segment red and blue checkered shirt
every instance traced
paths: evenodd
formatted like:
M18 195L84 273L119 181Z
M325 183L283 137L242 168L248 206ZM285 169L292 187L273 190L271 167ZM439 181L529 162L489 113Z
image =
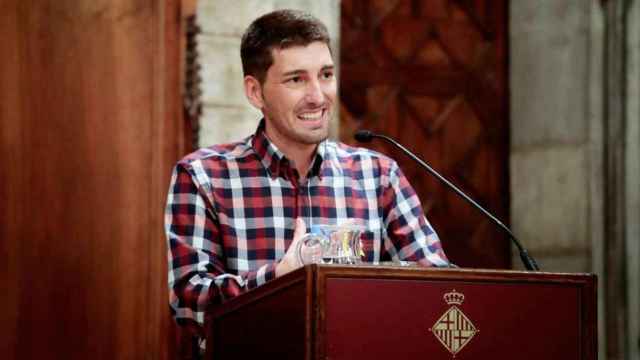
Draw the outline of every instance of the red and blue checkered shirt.
M205 309L273 279L277 262L283 257L293 237L295 219L302 216L308 227L312 224L341 224L353 219L366 227L362 242L367 261L375 263L386 261L414 261L426 266L447 266L448 262L439 239L425 217L417 195L395 162L386 156L367 149L353 147L327 140L320 143L308 174L301 179L294 166L264 135L264 119L255 134L244 141L205 148L187 156L177 163L172 176L165 216L165 225L168 243L170 304L178 323L193 326L201 335Z

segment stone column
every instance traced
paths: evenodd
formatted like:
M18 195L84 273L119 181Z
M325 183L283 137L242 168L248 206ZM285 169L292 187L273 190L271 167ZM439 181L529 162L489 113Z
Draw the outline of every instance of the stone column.
M604 71L605 75L604 90L604 106L603 119L605 194L604 193L605 217L604 276L601 280L604 286L605 323L607 339L606 344L607 357L614 359L623 358L626 341L624 337L626 313L624 289L624 274L626 266L624 230L625 216L624 161L626 124L625 101L625 80L626 74L624 54L624 39L626 24L624 1L608 1L603 4L605 15L605 53Z
M626 66L627 70L626 99L626 109L627 129L625 135L626 150L625 155L625 162L626 174L625 179L626 219L625 230L627 266L626 271L626 280L628 312L627 340L628 360L640 360L640 0L634 0L626 10L628 14L626 37Z

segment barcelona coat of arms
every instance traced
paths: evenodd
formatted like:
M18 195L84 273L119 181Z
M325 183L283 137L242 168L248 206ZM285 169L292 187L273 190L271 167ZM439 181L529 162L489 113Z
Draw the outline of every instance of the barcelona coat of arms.
M454 291L446 293L443 297L444 301L451 307L440 317L430 330L433 334L451 354L455 356L458 352L464 348L479 331L464 313L459 308L465 298L464 294Z

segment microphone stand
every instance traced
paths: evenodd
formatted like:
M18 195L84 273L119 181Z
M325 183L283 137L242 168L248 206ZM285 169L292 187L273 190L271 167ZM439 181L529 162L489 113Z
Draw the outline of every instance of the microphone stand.
M373 137L380 138L390 143L398 148L428 171L428 172L454 191L458 195L474 206L489 218L504 231L505 231L516 246L519 252L520 257L526 269L530 271L538 271L540 270L536 262L529 254L527 250L523 247L509 228L493 215L459 189L453 184L433 169L426 163L402 145L393 139L384 135L377 134L367 131L359 131L356 135L356 140L363 142L368 141Z

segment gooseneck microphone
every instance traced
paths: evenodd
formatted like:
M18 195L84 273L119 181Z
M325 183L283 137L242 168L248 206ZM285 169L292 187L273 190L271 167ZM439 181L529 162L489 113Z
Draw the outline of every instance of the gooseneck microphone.
M398 148L428 171L431 174L461 197L471 204L489 218L503 230L507 233L518 249L520 257L526 269L530 271L539 271L539 268L535 260L531 257L527 251L520 243L510 229L488 211L459 189L453 184L433 169L426 163L402 145L393 139L384 135L377 134L367 130L359 130L354 134L354 138L359 142L365 143L370 142L375 138L383 139Z

